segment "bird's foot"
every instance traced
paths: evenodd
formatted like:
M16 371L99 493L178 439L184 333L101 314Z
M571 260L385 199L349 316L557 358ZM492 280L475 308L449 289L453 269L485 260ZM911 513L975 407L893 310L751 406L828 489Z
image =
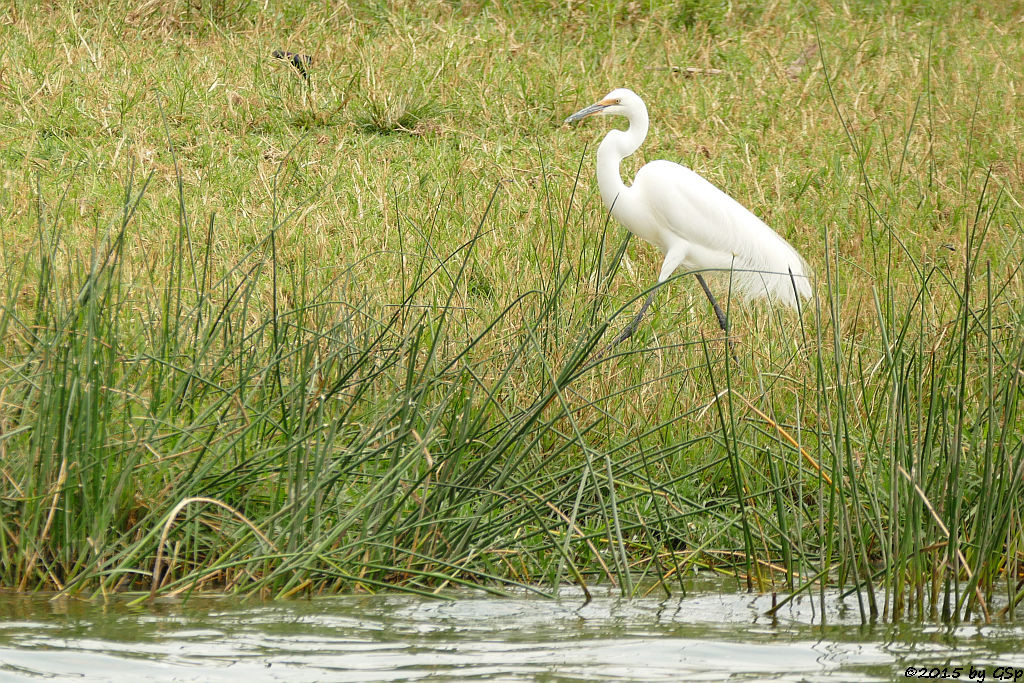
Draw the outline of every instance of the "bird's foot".
M619 344L632 336L638 327L635 321L629 324L605 347L594 357L594 360L598 360L602 359L607 355Z
M631 322L615 337L608 348L612 348L622 342L631 337L638 328L637 324Z
M735 346L731 338L726 334L725 338L726 342L726 348L728 353L734 362L739 366L739 361Z

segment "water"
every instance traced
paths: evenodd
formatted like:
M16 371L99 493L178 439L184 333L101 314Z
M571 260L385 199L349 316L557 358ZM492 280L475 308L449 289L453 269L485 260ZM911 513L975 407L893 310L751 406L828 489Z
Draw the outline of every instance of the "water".
M918 667L930 680L954 679L955 667L961 667L958 680L1024 680L1024 626L968 624L953 628L922 624L862 626L854 598L841 602L833 595L827 600L824 626L818 601L803 599L785 607L774 620L762 614L771 606L771 596L754 596L703 584L683 597L622 600L609 591L585 605L577 590L565 589L557 602L527 595L504 599L469 591L448 602L401 595L335 597L261 603L224 597L197 597L132 607L122 600L100 603L0 593L0 681L30 679L106 681L417 681L426 680L663 681L882 681L903 679L908 666Z

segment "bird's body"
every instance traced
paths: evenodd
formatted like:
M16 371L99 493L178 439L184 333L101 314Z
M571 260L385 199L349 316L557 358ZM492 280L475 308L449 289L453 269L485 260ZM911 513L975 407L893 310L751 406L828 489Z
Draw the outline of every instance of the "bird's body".
M630 123L628 130L610 130L597 151L597 178L603 201L615 219L633 234L660 249L665 257L659 279L663 283L681 266L689 270L719 269L733 272L733 288L747 300L765 297L796 307L799 299L811 296L810 273L807 265L793 247L750 211L689 168L664 160L651 161L638 171L630 187L622 181L619 168L621 160L635 152L645 139L648 129L647 109L640 97L628 89L617 89L608 94L603 100L572 115L567 121L579 120L593 114L625 115ZM714 300L698 272L700 282L714 305ZM724 316L715 306L724 329ZM649 298L634 324L649 304Z
M767 296L795 307L797 294L805 298L811 295L806 264L793 247L750 211L691 169L668 161L658 160L645 165L636 175L633 186L606 203L615 218L635 235L659 248L667 259L660 280L666 280L680 265L688 270L718 269L733 270L734 288L748 300Z

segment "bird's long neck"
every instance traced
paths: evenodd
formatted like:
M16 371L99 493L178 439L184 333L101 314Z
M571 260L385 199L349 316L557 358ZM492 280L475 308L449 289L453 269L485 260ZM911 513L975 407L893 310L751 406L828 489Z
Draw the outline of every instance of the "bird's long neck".
M644 141L648 131L648 119L645 111L628 116L630 124L628 130L613 130L608 133L598 148L597 157L597 176L603 202L609 210L617 200L622 201L620 196L627 187L621 179L620 162L626 157L634 153Z

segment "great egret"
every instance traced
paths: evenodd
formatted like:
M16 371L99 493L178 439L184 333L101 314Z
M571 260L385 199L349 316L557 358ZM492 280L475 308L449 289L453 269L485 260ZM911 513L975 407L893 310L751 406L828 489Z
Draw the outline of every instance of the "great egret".
M680 265L690 270L714 269L731 270L735 289L747 300L767 297L797 308L799 299L811 296L810 272L806 263L792 246L746 208L690 169L669 161L657 160L644 165L636 174L632 186L625 185L620 176L620 162L639 148L647 135L649 121L646 106L640 97L629 89L620 88L612 91L600 101L569 116L565 123L579 121L592 115L623 115L630 122L627 130L614 129L608 132L597 150L597 178L603 202L613 216L633 234L659 248L665 256L659 278L664 283ZM613 346L632 335L657 292L653 289L635 317L613 342ZM713 306L721 328L728 333L727 319L701 274L697 271L696 278Z

